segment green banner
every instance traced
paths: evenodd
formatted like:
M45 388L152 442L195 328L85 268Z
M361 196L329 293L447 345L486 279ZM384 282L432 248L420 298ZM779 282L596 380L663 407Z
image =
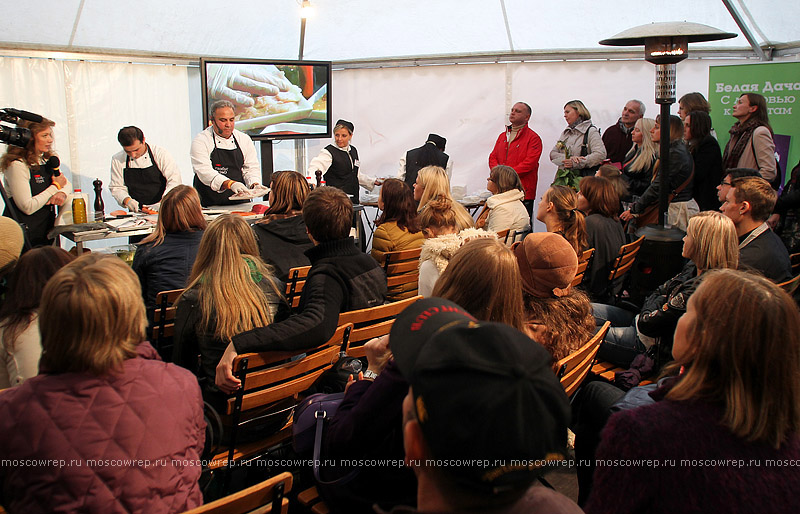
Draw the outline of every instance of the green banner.
M709 67L709 86L708 97L712 110L711 115L713 126L717 134L721 148L725 147L729 139L729 129L737 120L732 115L733 104L742 93L759 93L766 98L770 123L775 134L776 150L785 179L800 159L800 63L766 63Z

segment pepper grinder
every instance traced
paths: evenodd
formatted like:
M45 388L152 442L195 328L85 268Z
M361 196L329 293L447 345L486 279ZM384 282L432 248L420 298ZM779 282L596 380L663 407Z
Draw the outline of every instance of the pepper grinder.
M95 194L94 207L95 215L94 217L96 221L103 221L104 217L104 203L102 197L101 190L102 186L102 182L98 177L92 183L94 188Z

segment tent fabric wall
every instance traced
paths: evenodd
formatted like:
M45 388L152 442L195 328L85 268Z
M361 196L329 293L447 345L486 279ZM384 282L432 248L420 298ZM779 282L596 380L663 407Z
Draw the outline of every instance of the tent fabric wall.
M525 101L533 107L531 126L543 139L538 196L542 195L557 170L549 161L548 154L565 125L562 107L574 97L583 100L592 113L594 124L604 130L616 121L626 101L635 97L645 102L649 118L658 112L654 99L654 66L642 61L603 61L431 66L379 69L352 69L333 72L332 116L351 120L356 126L353 143L359 150L364 171L378 177L396 176L399 159L407 150L421 145L430 131L448 138L447 152L455 159L453 185L464 185L470 193L485 188L488 171L488 154L507 121L507 114L514 101ZM148 141L168 149L179 165L184 183L192 183L189 149L193 136L203 128L199 76L196 67L12 58L1 58L0 63L0 91L3 105L40 113L56 121L56 147L66 165L72 168L73 182L88 190L96 177L104 181L106 206L117 208L107 191L110 157L120 149L115 137L120 127L131 124L142 127ZM707 92L708 66L746 62L734 60L687 60L678 65L678 96L691 91ZM275 169L294 169L294 142L281 142L274 146ZM308 161L331 141L311 138L306 144ZM727 132L729 126L716 127L717 131Z

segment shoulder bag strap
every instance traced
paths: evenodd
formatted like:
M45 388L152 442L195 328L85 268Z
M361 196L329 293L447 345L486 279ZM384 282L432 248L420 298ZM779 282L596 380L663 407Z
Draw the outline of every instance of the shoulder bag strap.
M344 476L332 481L326 481L322 480L320 474L322 437L325 419L327 418L327 411L318 408L315 414L316 422L313 456L313 474L317 483L324 485L336 485L343 484L348 482L357 476L359 472L358 468L353 470Z

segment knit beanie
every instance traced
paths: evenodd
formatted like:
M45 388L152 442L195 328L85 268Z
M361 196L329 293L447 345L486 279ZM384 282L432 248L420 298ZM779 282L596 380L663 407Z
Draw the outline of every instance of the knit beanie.
M571 245L559 234L547 232L531 233L521 242L515 243L512 247L515 256L521 273L523 289L526 293L542 298L566 296L569 292L570 285L576 274L578 262L577 256Z

